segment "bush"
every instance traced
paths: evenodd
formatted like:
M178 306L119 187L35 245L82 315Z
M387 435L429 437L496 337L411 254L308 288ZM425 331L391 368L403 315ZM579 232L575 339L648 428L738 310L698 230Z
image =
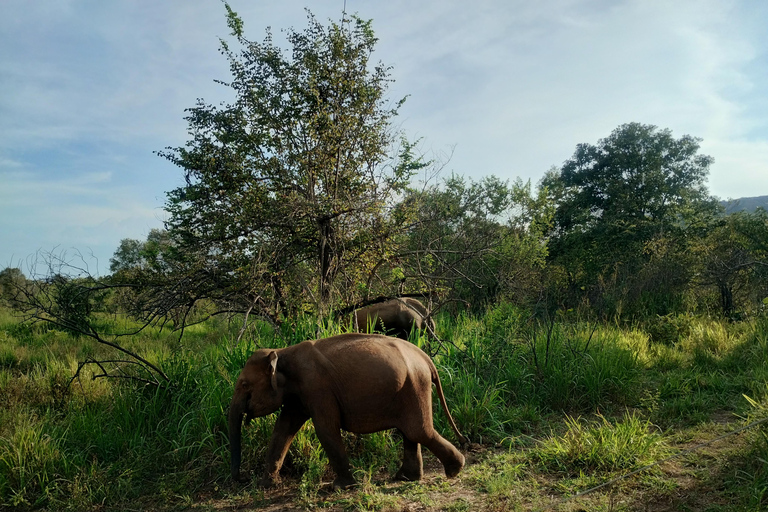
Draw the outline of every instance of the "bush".
M644 324L644 329L648 334L651 341L657 343L668 345L674 345L689 335L693 321L691 316L684 314L669 314L663 316L657 315L655 318L647 320Z
M626 414L621 421L611 421L600 415L596 421L588 422L570 417L566 418L567 432L561 436L553 436L534 450L534 457L546 472L564 472L573 476L593 472L610 473L622 470L633 470L663 458L671 452L664 442L663 437L650 423L633 414Z

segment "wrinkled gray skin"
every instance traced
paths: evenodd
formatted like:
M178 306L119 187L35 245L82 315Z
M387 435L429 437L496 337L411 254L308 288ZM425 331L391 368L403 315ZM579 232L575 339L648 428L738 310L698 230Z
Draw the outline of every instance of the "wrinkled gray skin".
M376 334L349 333L323 339L308 341L282 349L262 349L255 352L248 360L237 380L228 415L231 455L231 475L234 480L240 480L242 417L250 419L280 411L268 447L266 459L266 473L260 483L267 487L279 481L279 473L291 441L304 423L311 418L318 438L336 474L333 488L346 488L355 484L340 430L361 434L396 428L402 433L404 452L402 465L395 479L418 481L423 475L421 448L422 443L443 463L447 477L455 477L464 465L464 457L455 447L434 430L432 414L432 385L435 385L440 402L452 428L462 443L467 441L459 432L448 410L436 368L428 356L415 345L399 339Z
M431 317L427 318L428 312L422 303L414 298L407 297L393 299L383 302L370 305L354 311L355 330L362 332L372 331L382 331L407 341L412 329L427 329L429 334L434 334L434 323Z

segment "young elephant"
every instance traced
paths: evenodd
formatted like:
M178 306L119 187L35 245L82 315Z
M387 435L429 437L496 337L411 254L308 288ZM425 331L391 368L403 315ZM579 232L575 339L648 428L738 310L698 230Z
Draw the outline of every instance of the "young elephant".
M422 476L421 443L431 450L443 464L448 477L455 477L464 465L464 457L455 447L434 430L432 418L432 383L436 386L438 397L452 428L462 443L468 442L459 432L448 410L436 368L427 355L411 343L383 335L350 333L302 343L282 349L260 349L250 357L236 382L228 417L231 454L231 474L233 479L240 480L242 416L248 419L267 415L280 409L267 452L266 473L261 484L270 485L279 480L279 472L293 437L308 419L312 418L317 435L336 474L333 488L345 488L356 484L339 430L362 434L395 428L402 432L404 452L402 466L394 478L418 481Z
M354 312L355 331L366 331L370 327L403 339L407 341L412 329L431 329L434 336L434 322L421 302L415 298L403 297L369 305Z

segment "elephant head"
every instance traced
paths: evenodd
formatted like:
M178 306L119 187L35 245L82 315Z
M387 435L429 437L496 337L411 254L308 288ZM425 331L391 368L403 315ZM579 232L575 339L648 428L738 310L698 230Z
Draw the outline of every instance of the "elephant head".
M239 476L241 460L241 435L242 419L244 415L249 419L268 415L278 410L282 406L284 390L284 377L277 371L278 353L274 350L257 350L248 360L236 382L235 389L228 413L228 421L231 452L231 475L234 480L239 480Z

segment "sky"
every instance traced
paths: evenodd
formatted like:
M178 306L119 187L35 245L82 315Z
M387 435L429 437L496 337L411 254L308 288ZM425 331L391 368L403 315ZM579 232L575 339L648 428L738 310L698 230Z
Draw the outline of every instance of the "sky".
M768 2L752 0L480 0L474 2L447 0L330 0L280 1L228 0L244 22L245 37L260 42L270 26L278 44L284 43L282 28L304 29L307 25L306 6L322 22L339 21L343 10L371 20L379 41L373 59L392 66L389 96L393 101L409 96L395 123L428 156L450 159L443 170L476 179L489 175L538 183L547 170L568 160L579 143L595 144L623 123L638 122L670 129L675 137L688 134L702 139L700 153L715 157L708 183L710 192L721 199L768 195ZM220 0L2 0L0 7L0 268L19 267L29 276L38 254L52 253L97 275L109 274L109 259L123 238L144 240L151 229L163 227L166 192L183 184L183 171L153 152L184 145L188 138L184 111L201 98L214 105L232 98L228 89L214 81L230 79L227 61L219 52L219 39L234 41L226 24L226 9Z

